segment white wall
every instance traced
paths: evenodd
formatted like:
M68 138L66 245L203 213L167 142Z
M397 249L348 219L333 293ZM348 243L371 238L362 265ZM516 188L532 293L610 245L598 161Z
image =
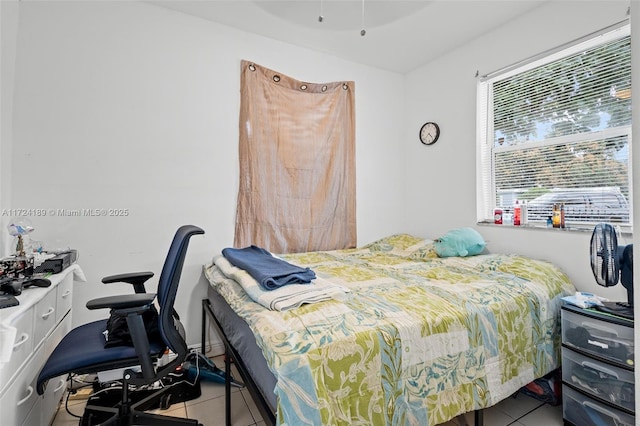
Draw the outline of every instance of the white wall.
M358 241L368 241L390 233L401 220L396 206L402 205L402 157L395 144L403 125L403 77L267 39L144 3L122 2L50 2L20 2L13 112L13 139L1 144L12 144L12 195L3 208L84 209L128 208L127 217L31 217L36 230L32 237L55 246L77 248L88 282L74 286L73 325L106 316L106 312L88 312L83 305L91 298L129 291L125 284L102 285L98 280L108 274L149 269L158 275L172 235L180 224L191 223L202 227L207 235L192 239L177 304L192 344L200 340L200 302L207 290L200 268L217 252L232 244L238 176L238 132L240 60L248 59L301 80L316 82L351 80L356 81Z
M12 190L11 180L12 162L13 118L13 85L15 73L16 44L19 9L17 0L0 1L0 50L2 54L0 58L0 190L0 212L7 204L10 199ZM8 255L9 247L13 240L5 230L11 218L8 214L0 214L0 258Z
M411 73L406 76L406 136L403 144L407 165L405 222L409 224L408 231L436 238L453 227L476 226L476 73L486 74L581 37L625 19L629 1L596 1L582 2L560 1L543 3L531 12L463 46ZM555 262L568 274L579 290L596 292L613 300L626 300L626 290L620 285L605 290L595 283L589 263L589 232L571 232L541 229L516 229L512 227L481 226L477 228L487 241L490 251L522 254ZM424 121L437 121L442 129L440 139L434 146L426 147L419 143L417 136L418 130Z

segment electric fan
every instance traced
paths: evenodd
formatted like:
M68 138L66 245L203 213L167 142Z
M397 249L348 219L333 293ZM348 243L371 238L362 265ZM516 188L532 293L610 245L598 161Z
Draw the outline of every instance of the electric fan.
M626 302L604 302L604 306L597 306L599 310L630 319L634 319L633 302L633 244L618 246L616 231L612 225L605 223L600 223L595 226L591 239L591 267L597 283L602 286L608 287L617 285L619 280L626 289L628 297Z

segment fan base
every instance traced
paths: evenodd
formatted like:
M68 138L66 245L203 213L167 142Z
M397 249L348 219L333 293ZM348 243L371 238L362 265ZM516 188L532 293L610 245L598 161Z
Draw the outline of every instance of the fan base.
M603 312L622 317L627 319L634 320L634 306L626 302L603 302L605 306L596 306L597 309Z

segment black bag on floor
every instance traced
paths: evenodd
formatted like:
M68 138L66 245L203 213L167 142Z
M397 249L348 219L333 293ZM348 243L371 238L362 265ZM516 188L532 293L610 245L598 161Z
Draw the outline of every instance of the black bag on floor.
M121 316L116 314L112 311L107 323L105 348L117 346L133 346L133 344L125 316ZM158 313L155 307L142 314L143 320L149 341L152 341L160 337L158 323Z

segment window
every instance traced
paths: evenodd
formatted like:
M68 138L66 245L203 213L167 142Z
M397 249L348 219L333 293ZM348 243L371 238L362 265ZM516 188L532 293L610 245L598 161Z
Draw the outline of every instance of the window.
M508 214L516 202L528 204L530 224L545 224L555 204L564 204L566 225L588 225L603 221L630 225L631 156L631 45L629 25L619 25L521 65L517 65L481 79L478 84L478 221L492 221L494 207L500 207Z

